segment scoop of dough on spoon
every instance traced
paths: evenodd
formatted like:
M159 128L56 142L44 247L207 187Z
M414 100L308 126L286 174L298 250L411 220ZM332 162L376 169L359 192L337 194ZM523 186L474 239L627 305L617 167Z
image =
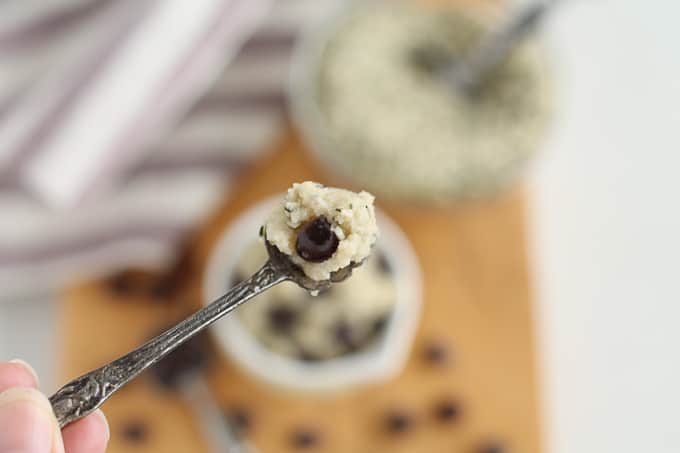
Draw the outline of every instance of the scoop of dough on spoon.
M352 269L360 265L369 255L378 235L378 229L373 205L374 197L366 192L357 193L342 189L329 187L309 181L294 184L288 191L282 206L271 213L261 232L265 240L270 260L285 269L297 284L310 291L323 289L333 282L339 282L350 276Z

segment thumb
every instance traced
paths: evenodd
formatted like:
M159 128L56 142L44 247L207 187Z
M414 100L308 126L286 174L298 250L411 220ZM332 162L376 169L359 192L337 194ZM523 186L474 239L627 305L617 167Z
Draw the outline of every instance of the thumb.
M52 409L46 397L34 389L16 387L0 393L0 453L44 453L63 452L63 447L57 447L61 441L52 413Z

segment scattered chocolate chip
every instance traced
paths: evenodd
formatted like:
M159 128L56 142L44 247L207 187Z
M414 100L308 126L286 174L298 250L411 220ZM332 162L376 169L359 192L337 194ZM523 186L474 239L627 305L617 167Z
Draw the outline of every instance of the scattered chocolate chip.
M252 418L250 413L245 408L240 407L231 410L227 414L228 419L234 428L240 432L244 432L250 428L252 423Z
M452 422L458 419L462 412L460 404L457 401L449 399L445 399L436 404L434 408L434 415L436 419L442 422Z
M197 372L208 365L211 351L211 346L207 334L204 332L189 340L152 367L150 371L152 375L160 385L169 389L173 389L177 387L182 377L189 373Z
M173 300L173 296L176 294L178 287L177 281L170 278L170 276L162 276L152 283L149 289L149 295L151 299L157 302L169 302Z
M283 305L271 307L268 313L270 327L275 331L279 333L286 333L290 331L298 320L298 313L291 308Z
M263 224L262 226L260 226L258 234L260 238L265 236L265 227Z
M501 443L497 441L488 441L481 444L474 453L507 453L508 450Z
M192 279L196 266L192 250L191 244L187 243L180 247L180 253L170 267L165 270L148 288L149 295L154 301L167 302L174 300L177 293L183 289Z
M312 447L319 443L320 439L319 434L313 430L307 429L299 429L293 433L292 438L292 443L295 448L303 449Z
M119 296L126 296L131 294L137 291L139 287L138 283L133 275L129 272L121 272L109 278L109 288L111 292Z
M425 347L424 354L425 359L429 362L433 364L446 364L449 360L449 353L447 347L442 343L430 343Z
M378 334L382 332L385 328L388 322L389 318L389 316L386 316L379 318L374 321L372 326L372 330L374 334Z
M132 420L124 423L121 430L121 434L126 441L133 443L141 443L145 441L148 437L149 431L147 424L140 420Z
M302 226L298 234L296 242L296 252L305 260L311 262L322 262L330 258L338 248L339 240L335 233L331 229L331 225L325 217L320 216Z
M414 422L413 418L407 413L398 411L392 411L387 414L385 420L385 425L388 431L394 433L401 433L406 431L410 429Z
M392 265L387 257L384 253L379 253L378 256L378 265L380 270L385 274L390 275L393 273L393 269Z

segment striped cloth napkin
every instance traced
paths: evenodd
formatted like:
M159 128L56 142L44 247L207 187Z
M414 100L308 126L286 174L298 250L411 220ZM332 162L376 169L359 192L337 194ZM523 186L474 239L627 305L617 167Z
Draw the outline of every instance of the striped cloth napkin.
M206 217L229 187L230 178L274 139L281 122L290 53L299 28L322 9L323 1L311 0L6 0L0 3L0 130L0 301L55 288L73 278L92 277L124 266L159 267L172 258L179 240Z

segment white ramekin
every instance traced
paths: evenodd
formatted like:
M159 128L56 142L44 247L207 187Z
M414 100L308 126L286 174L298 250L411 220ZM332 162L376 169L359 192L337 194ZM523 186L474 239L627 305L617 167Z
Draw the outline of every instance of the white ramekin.
M215 324L211 329L219 345L233 361L254 376L266 382L292 390L309 391L328 391L347 387L353 385L390 379L401 371L409 354L411 344L417 328L421 302L421 282L419 266L410 244L399 228L384 214L376 212L381 235L379 242L380 249L392 265L396 291L395 307L383 334L374 346L353 354L318 362L306 362L272 352L261 344L241 323L239 317L233 314ZM259 228L276 203L280 203L280 196L262 202L245 212L233 223L226 228L211 255L204 275L203 286L203 300L206 305L223 294L229 289L232 274L244 249L257 237ZM247 303L258 303L256 299Z

